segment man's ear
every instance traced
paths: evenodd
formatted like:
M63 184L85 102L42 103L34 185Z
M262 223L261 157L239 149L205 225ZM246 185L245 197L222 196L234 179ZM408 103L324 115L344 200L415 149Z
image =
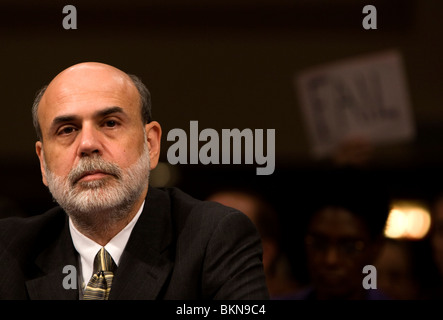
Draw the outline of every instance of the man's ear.
M151 122L145 125L146 136L148 144L150 158L150 162L151 170L155 168L157 165L159 160L160 152L160 147L162 130L160 125L159 123L155 121L151 121Z
M42 180L44 184L44 185L48 186L47 180L46 177L46 173L44 163L44 159L42 143L41 141L37 141L35 147L36 145L36 152L40 162L40 167L42 175Z

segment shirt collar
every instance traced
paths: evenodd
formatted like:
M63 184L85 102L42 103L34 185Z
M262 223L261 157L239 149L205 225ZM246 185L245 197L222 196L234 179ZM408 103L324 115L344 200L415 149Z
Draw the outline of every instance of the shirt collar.
M69 226L72 239L74 246L80 257L80 265L83 284L84 286L91 277L93 272L93 264L95 256L102 246L84 235L75 227L70 217L69 219ZM120 258L129 239L131 233L143 209L145 202L143 202L137 213L131 221L124 228L107 243L104 247L112 257L116 265L119 265Z

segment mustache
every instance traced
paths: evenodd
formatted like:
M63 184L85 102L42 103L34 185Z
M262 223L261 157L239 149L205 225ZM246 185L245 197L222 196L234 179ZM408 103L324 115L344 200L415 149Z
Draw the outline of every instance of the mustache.
M89 174L96 173L102 173L114 176L115 178L120 179L122 174L122 171L119 166L111 162L106 161L99 156L93 157L86 157L81 159L75 168L72 169L68 175L68 180L71 185L75 185L81 178Z

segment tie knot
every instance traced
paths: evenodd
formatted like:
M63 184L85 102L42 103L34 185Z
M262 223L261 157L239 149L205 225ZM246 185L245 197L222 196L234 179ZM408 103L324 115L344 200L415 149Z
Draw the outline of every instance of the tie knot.
M108 271L112 272L116 269L116 265L111 256L105 249L103 246L98 252L94 260L94 273L100 272L103 271Z

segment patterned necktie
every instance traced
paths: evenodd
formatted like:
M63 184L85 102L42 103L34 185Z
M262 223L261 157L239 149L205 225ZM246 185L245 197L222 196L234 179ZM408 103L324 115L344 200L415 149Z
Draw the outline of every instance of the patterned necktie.
M83 300L106 300L108 299L114 274L113 275L113 271L117 268L110 254L102 247L95 257L94 262L94 273L86 287L84 291Z

